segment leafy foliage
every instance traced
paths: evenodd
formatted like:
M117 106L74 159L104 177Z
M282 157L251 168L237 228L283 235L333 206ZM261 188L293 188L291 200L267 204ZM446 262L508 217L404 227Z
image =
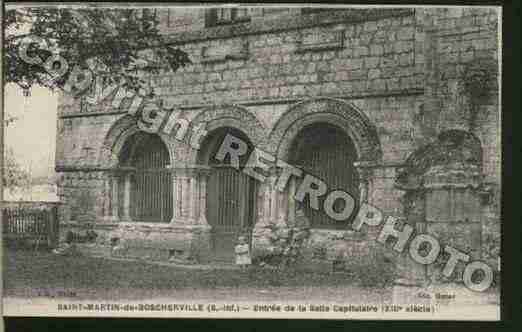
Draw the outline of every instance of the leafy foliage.
M382 251L372 247L367 254L361 254L352 256L347 264L348 265L348 269L354 271L357 277L359 284L363 287L374 287L383 288L390 285L397 276L397 274L394 263L387 258L386 258Z
M31 178L29 172L23 169L19 163L15 159L14 153L11 149L7 149L4 160L5 164L4 181L4 186L10 190L12 190L15 188L26 187L30 185Z
M483 244L484 259L491 261L496 261L496 259L500 256L501 238L500 234L498 233L488 233L484 235Z
M156 74L163 70L176 71L179 67L191 63L188 54L169 44L164 35L159 33L157 16L149 9L111 9L89 8L73 9L54 7L26 7L6 10L4 21L4 70L6 83L15 83L27 92L34 84L53 89L63 89L68 80L73 68L85 69L89 68L96 75L109 77L118 82L124 82L127 87L138 90L145 87L146 82L138 77L137 71ZM20 44L29 38L42 38L47 47L39 47L33 42L27 52L30 57L38 56L44 61L56 52L67 61L69 69L65 74L57 78L51 76L42 64L29 64L20 57ZM57 62L51 65L58 66Z
M498 91L497 81L498 75L498 64L494 59L486 58L480 58L467 64L464 68L462 75L462 85L463 93L469 97L470 105L470 117L469 121L471 129L476 126L477 119L481 104L487 103L488 99L492 96L494 91Z
M497 90L496 82L497 76L497 65L495 60L486 58L484 59L481 58L466 64L462 76L464 90L473 100L471 101L481 101L484 99L489 97L493 91Z

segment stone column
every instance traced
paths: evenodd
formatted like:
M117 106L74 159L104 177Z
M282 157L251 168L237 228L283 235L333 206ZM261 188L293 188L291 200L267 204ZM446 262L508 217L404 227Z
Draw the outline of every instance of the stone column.
M110 172L104 172L103 177L104 177L103 184L104 188L103 195L103 208L102 206L103 215L102 217L104 221L109 221L111 216L111 195L112 197L111 179Z
M260 198L258 202L258 223L266 225L284 222L287 214L284 208L285 204L282 204L284 192L280 192L276 187L276 183L279 175L278 176L277 168L272 168L268 171L268 175L265 180L265 181L260 184L259 189L259 194Z
M276 188L276 184L278 176L276 169L271 169L270 174L267 180L270 185L270 211L269 215L271 220L276 223L281 223L279 222L285 223L285 220L280 218L283 213L281 201L281 192Z
M173 186L173 215L171 223L174 224L182 224L189 223L189 220L187 212L187 205L189 204L187 195L188 193L188 182L190 178L188 174L190 170L186 168L173 168L172 176Z
M210 172L210 167L196 165L194 166L172 168L173 194L173 217L171 223L177 225L197 225L208 226L206 218L206 199L207 179Z
M258 191L258 198L257 207L258 205L257 213L257 215L258 213L256 226L263 224L269 224L269 216L266 215L269 209L269 200L267 197L269 194L269 185L265 182L263 182L259 184Z
M291 177L288 184L287 190L283 192L286 197L285 196L286 206L286 215L287 223L290 225L295 225L296 223L296 211L297 205L294 196L296 192L297 188L297 180L295 177Z
M132 221L130 212L131 206L131 201L130 203L131 195L131 186L133 173L129 171L123 174L123 178L124 180L123 184L124 188L123 197L123 212L122 221L124 221L128 222Z
M119 219L119 188L120 174L115 173L112 178L111 184L112 182L111 203L111 215L114 221L120 220Z
M274 167L263 173L267 175L265 181L259 182L257 202L257 221L254 227L252 235L252 253L253 257L263 257L267 254L271 253L276 244L273 240L276 239L273 233L288 227L288 214L287 209L289 205L286 203L288 191L279 191L276 187L278 176L277 168Z
M189 248L184 255L191 257L200 261L206 261L211 255L211 239L210 234L211 226L207 223L206 214L206 203L207 179L211 170L208 166L191 165L171 168L172 172L173 192L173 215L170 226L182 229L188 235L184 245Z
M105 189L107 197L106 201L104 204L104 214L105 212L104 220L107 222L117 222L120 220L119 215L119 187L120 173L114 169L106 172Z
M358 174L359 180L358 188L359 194L359 206L362 206L364 204L368 204L377 208L382 209L383 202L378 199L375 201L376 180L378 179L378 174L384 172L383 166L378 165L374 162L362 161L353 163L356 169ZM375 237L379 231L379 228L369 227L364 231L366 236L370 236ZM360 233L361 237L364 233ZM380 169L383 172L379 172Z
M373 192L375 174L374 169L377 166L373 163L369 162L360 161L354 163L354 167L355 167L358 173L359 177L359 203L362 204L362 203L373 204L372 196Z
M210 168L206 167L200 167L197 172L199 173L198 177L199 181L199 209L198 224L203 225L209 225L206 217L207 208L206 204L207 194L207 188L208 178L211 172Z

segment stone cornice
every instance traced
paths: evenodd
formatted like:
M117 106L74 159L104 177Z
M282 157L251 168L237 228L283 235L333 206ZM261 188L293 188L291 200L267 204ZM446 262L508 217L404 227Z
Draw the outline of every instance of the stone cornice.
M348 100L368 98L383 98L401 96L419 95L424 94L424 89L421 87L416 87L412 88L380 93L364 93L348 95L336 96L324 95L326 96L317 96L317 98L322 97ZM232 101L229 103L240 106L256 106L269 105L292 104L307 100L308 98L269 98L265 99L242 101ZM117 115L128 113L126 111L116 110L115 111L101 112L78 112L60 115L59 118L63 119L64 118L85 117L94 116ZM214 105L212 104L205 104L182 105L176 105L176 108L182 110L194 110L206 108Z
M112 171L115 169L113 168L89 166L74 166L56 165L55 167L55 171L58 172L101 172Z
M60 165L55 167L55 172L116 172L120 171L123 172L130 172L136 170L133 168L114 168L100 167L78 166L68 166ZM211 167L206 165L195 165L191 166L180 166L168 167L163 171L169 171L175 172L179 170L197 171L203 173L212 169L217 168L221 168L230 167L229 165L217 166L215 165ZM356 167L363 169L393 168L399 168L404 167L404 164L399 162L388 162L365 164L358 164L361 162L356 162ZM241 171L242 170L247 167L241 167Z

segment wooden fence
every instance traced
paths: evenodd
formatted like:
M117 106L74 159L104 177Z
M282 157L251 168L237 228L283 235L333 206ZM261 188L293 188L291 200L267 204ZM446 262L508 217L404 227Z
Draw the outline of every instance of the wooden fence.
M42 208L18 207L4 207L2 210L2 228L3 238L6 244L17 244L30 243L35 244L37 248L42 245L52 248L58 246L59 234L58 208L54 206Z

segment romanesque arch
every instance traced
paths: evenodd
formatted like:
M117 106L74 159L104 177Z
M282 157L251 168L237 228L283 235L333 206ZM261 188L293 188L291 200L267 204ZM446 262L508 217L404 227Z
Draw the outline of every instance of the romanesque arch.
M227 127L234 128L248 135L249 139L254 146L263 146L267 135L267 131L263 123L257 119L255 115L245 108L233 105L224 105L222 106L215 106L204 109L191 121L191 126L194 128L204 124L207 132L207 136L218 128ZM188 155L185 162L188 164L196 164L198 161L198 150L193 149ZM201 138L203 142L207 138L206 136Z
M172 192L172 178L169 152L166 146L158 135L140 131L127 138L123 148L119 155L119 163L118 168L120 181L122 185L121 191L124 199L119 208L119 215L123 217L128 221L141 222L152 222L169 223L172 218L173 203Z
M249 155L254 150L254 146L248 134L236 128L227 125L210 130L201 144L197 159L197 167L203 167L208 168L208 176L206 182L206 220L212 228L211 245L214 260L223 261L233 261L233 247L239 235L249 235L255 223L256 211L257 181L243 172L230 165L230 158L226 157L221 161L215 158L217 152L226 136L230 134L244 142L248 147L248 152L239 158L239 165L241 169L245 166Z
M290 107L277 121L263 147L267 151L278 158L303 169L306 173L321 178L327 185L350 192L355 197L361 200L366 199L371 175L366 171L366 167L381 163L382 153L377 131L366 116L352 105L344 101L330 98L319 98L300 102ZM297 207L287 196L293 194L298 183L297 179L293 178L289 182L286 193L282 193L281 203L274 217L270 211L262 212L264 216L270 214L269 219L286 219L290 223L297 221L297 215L304 211L304 215L309 219L313 227L345 227L346 225L335 224L313 213L307 213L306 202ZM279 193L275 193L274 197L279 197Z
M143 132L138 128L136 117L129 115L125 115L114 122L104 138L99 157L98 164L100 168L104 169L103 212L103 218L111 222L124 221L155 221L170 222L172 201L170 173L166 169L172 164L173 148L173 140L163 133L151 134ZM134 151L132 155L140 155L140 152L147 152L146 147L153 143L162 150L161 167L165 169L162 179L155 182L168 182L162 187L167 194L162 201L160 211L170 211L160 219L153 215L147 217L142 212L148 209L145 205L139 212L131 209L142 203L149 203L140 198L150 195L145 191L156 192L158 188L137 188L137 184L150 183L147 179L138 180L145 174L138 174L137 171L145 172L145 169L139 170L133 170L137 165L125 162L123 156L129 154L129 146L141 151ZM141 156L144 161L152 156ZM157 169L158 165L150 164L149 166ZM143 138L152 138L150 142ZM141 147L139 142L143 143Z
M100 153L98 165L103 168L114 168L118 166L118 159L125 144L129 138L140 131L137 125L136 117L129 115L124 115L113 124L107 133L104 139ZM161 132L156 134L163 142L169 151L169 163L172 165L174 153L173 153L175 146L172 138Z
M277 155L278 158L287 159L289 155L292 143L297 134L304 128L309 125L320 122L328 123L339 127L345 131L354 143L358 157L358 161L371 162L377 162L381 160L382 154L380 143L376 129L366 115L352 105L344 101L330 98L321 98L301 102L294 105L285 112L277 122L270 134L266 144L266 149Z

